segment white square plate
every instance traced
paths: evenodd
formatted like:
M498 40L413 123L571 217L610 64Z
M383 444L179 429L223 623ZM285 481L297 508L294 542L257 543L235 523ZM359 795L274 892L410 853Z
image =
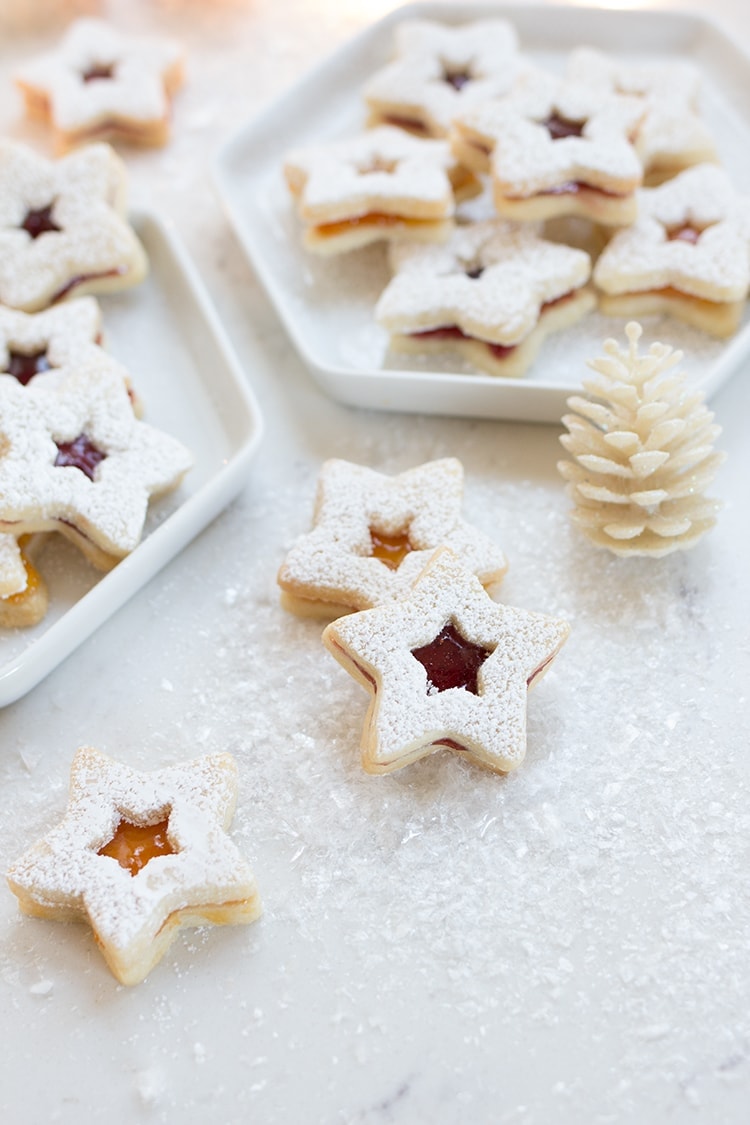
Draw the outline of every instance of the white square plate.
M128 369L144 405L144 419L182 440L193 452L194 464L177 491L151 504L143 540L134 551L105 576L95 571L73 546L57 535L49 537L34 558L50 590L50 609L43 622L29 630L0 630L0 706L5 706L30 690L204 528L241 489L262 430L260 411L214 311L188 257L165 222L144 211L131 219L151 261L148 279L130 291L101 297L106 348Z
M624 11L558 7L426 3L398 9L338 50L224 145L213 167L217 186L242 247L258 274L299 353L326 392L343 403L378 409L558 422L568 396L578 390L587 359L597 355L606 336L623 337L624 320L592 314L573 329L548 339L531 371L520 381L502 380L455 367L455 358L437 370L434 356L395 361L387 353L387 334L373 321L373 306L389 277L382 245L330 259L320 259L302 249L299 228L281 170L284 154L298 144L351 135L365 126L361 89L365 78L391 58L394 26L404 18L416 16L457 23L492 14L512 20L525 53L540 65L561 73L568 51L584 43L636 60L691 59L704 73L703 112L716 138L720 154L736 184L750 193L750 61L720 30L702 16L668 11ZM712 339L669 318L645 318L647 339L657 338L686 350L685 365L695 383L709 396L737 367L750 349L750 325L747 314L740 331L729 343Z

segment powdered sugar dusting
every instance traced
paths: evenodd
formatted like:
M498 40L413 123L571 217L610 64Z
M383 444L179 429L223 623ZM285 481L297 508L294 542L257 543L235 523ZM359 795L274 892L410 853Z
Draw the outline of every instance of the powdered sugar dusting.
M17 538L13 535L0 533L0 597L5 598L22 592L27 587L27 573L18 544Z

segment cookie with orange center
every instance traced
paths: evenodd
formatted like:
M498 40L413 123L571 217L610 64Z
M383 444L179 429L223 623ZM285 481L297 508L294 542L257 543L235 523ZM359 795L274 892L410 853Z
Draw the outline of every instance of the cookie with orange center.
M572 325L596 305L595 296L587 284L591 270L590 256L581 250L543 239L535 226L494 220L458 227L446 245L420 248L403 242L391 248L390 259L394 274L376 306L376 318L390 332L392 350L420 354L456 354L478 368L496 376L516 377L523 375L533 361L547 335Z
M363 769L372 774L388 773L444 748L501 774L516 769L525 757L527 693L548 669L569 633L566 621L494 602L479 582L450 550L438 550L405 599L338 619L326 627L322 638L329 651L372 696L364 726L361 745Z
M347 461L332 459L323 464L319 478L312 531L298 537L277 574L283 607L300 615L331 618L403 597L438 546L449 546L484 586L501 581L507 568L506 556L494 542L462 518L463 465L453 457L423 464L392 477Z
M560 80L538 71L521 79L508 97L489 102L455 119L452 146L457 158L473 167L486 167L492 175L494 205L501 216L524 220L544 220L558 216L580 216L605 225L628 225L636 216L635 190L642 183L642 166L631 140L645 111L640 99L606 95L586 84Z
M29 558L30 536L23 537L19 540L11 534L0 534L0 627L7 628L29 627L38 623L45 615L48 607L48 594L45 582Z
M111 971L122 985L138 984L154 968L182 927L250 923L260 915L260 901L252 872L227 833L237 798L237 768L231 754L217 754L149 773L139 773L88 747L78 750L72 765L69 804L64 818L9 869L8 882L24 913L51 920L87 920Z
M673 61L666 63L629 63L594 48L582 47L570 53L566 72L570 79L592 86L604 94L622 94L640 99L646 109L634 137L634 145L643 164L648 183L659 183L694 165L717 160L716 146L709 129L699 114L701 76L697 68L685 61Z
M121 374L109 366L92 365L79 368L53 386L33 384L25 387L12 378L0 378L0 530L17 536L38 531L58 531L74 542L96 567L107 570L136 547L141 539L150 498L175 489L193 461L190 452L175 438L136 419Z
M345 140L309 146L292 152L285 161L284 174L304 227L304 246L319 254L336 254L376 242L407 238L417 241L441 241L452 231L456 199L466 198L480 190L479 182L456 162L446 141L420 139L391 126L384 126Z
M738 194L725 171L711 163L691 168L658 187L639 192L639 217L631 227L616 233L599 258L594 273L595 284L604 292L599 305L606 315L632 316L665 313L720 338L731 335L739 326L750 286L750 197Z
M518 53L517 36L511 24L501 19L488 19L452 26L429 20L405 20L395 28L395 59L370 78L363 91L374 124L391 124L423 136L447 137L454 116L490 98L501 96L508 92L524 65Z
M71 25L57 48L26 64L15 76L29 115L51 126L56 153L61 154L83 143L94 140L116 140L136 145L161 146L169 139L172 98L184 81L184 58L182 50L177 44L166 41L128 36L101 20L81 19Z
M47 161L22 144L0 139L0 303L28 312L36 312L73 295L115 291L137 284L147 273L147 259L144 250L124 216L126 205L126 181L124 165L107 144L93 145L57 161Z

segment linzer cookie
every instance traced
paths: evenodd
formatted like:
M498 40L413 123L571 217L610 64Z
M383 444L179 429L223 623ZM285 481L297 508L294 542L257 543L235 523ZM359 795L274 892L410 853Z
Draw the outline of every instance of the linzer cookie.
M79 748L72 765L68 808L62 822L46 834L8 872L8 882L24 913L53 920L87 920L111 971L123 985L140 983L160 960L181 928L253 922L260 915L260 904L253 873L226 832L236 806L237 768L230 754L216 754L149 773L138 773L92 748Z
M278 576L284 607L300 615L333 617L404 597L437 546L449 546L484 586L501 580L508 566L501 548L462 518L463 468L459 460L447 458L418 466L392 477L343 460L328 460L320 473L312 530L298 539L286 557Z
M546 672L569 633L567 622L494 602L451 551L439 550L404 599L345 617L326 626L322 640L334 657L372 696L362 735L362 766L367 772L381 774L401 768L444 747L501 774L519 767L526 751L526 706L528 689Z
M56 152L63 153L81 143L93 140L115 139L138 145L161 146L169 137L171 99L184 81L184 62L182 50L175 43L127 36L101 20L81 19L72 24L58 48L27 64L16 74L16 82L24 97L28 115L51 125Z
M480 369L496 376L520 376L528 369L547 334L575 323L597 303L592 291L586 285L591 270L590 259L584 251L541 239L535 226L496 220L458 227L447 244L434 247L416 247L403 242L391 248L390 258L394 276L378 301L376 318L391 334L392 349L416 353L456 353Z
M452 230L456 199L480 190L478 181L458 165L445 141L419 139L393 127L382 126L347 140L311 146L289 154L284 167L287 184L296 200L299 216L305 225L304 244L309 249L324 255L350 250L378 241L405 238L421 241L442 241Z
M150 497L175 489L190 466L191 454L178 440L136 419L122 377L108 366L81 367L53 387L31 384L25 387L12 378L0 379L0 531L15 534L57 530L73 541L96 567L107 570L139 544Z
M487 19L457 26L449 26L429 20L407 20L398 25L395 32L395 59L367 82L364 92L373 123L395 125L424 136L445 137L456 114L492 97L499 97L507 92L523 66L517 51L517 37L512 26L503 19Z
M42 619L47 611L48 595L46 584L28 556L29 537L23 537L20 542L11 534L0 534L0 627L7 628L30 627Z
M56 162L46 160L20 144L0 139L0 303L29 312L37 311L70 296L93 292L108 292L131 286L143 279L147 269L146 254L125 218L126 187L124 166L109 145L93 145Z
M607 95L585 84L563 81L537 71L521 79L508 97L489 102L455 119L453 148L458 159L468 164L468 154L474 152L476 162L491 169L495 207L501 216L525 220L542 220L563 215L581 216L609 226L631 223L636 215L635 189L642 183L642 166L631 141L645 110L641 99Z
M738 195L725 171L711 163L689 169L659 187L639 192L639 217L632 227L616 233L598 260L593 279L604 292L600 307L606 315L630 316L666 313L720 338L734 333L740 322L750 284L750 197Z
M581 47L570 54L567 72L569 79L590 85L607 94L622 94L641 99L645 112L634 136L634 145L644 165L644 172L650 182L659 182L672 177L688 167L717 159L716 147L710 132L699 112L700 72L688 62L676 61L665 63L628 63L593 48Z

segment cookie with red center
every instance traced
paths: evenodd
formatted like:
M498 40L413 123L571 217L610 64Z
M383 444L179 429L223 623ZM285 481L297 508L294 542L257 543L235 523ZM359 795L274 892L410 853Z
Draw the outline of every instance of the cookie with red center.
M159 146L165 144L169 136L172 98L184 81L184 59L182 50L177 44L166 41L128 36L101 20L81 19L71 24L58 48L26 64L16 75L16 82L24 97L27 113L52 127L56 152L61 154L86 141L112 139L138 145Z
M395 59L370 78L363 90L374 124L392 124L424 136L447 137L454 116L488 99L506 94L523 67L518 51L516 34L511 24L501 19L486 19L455 26L451 26L429 20L407 20L398 25L395 32Z
M92 748L79 749L72 764L69 803L64 819L13 865L8 873L9 884L25 914L56 920L83 919L88 922L111 971L122 984L138 984L157 964L181 928L209 924L249 923L260 915L260 903L253 874L227 833L237 800L237 767L231 754L217 754L145 774L132 770Z
M108 144L93 145L58 161L48 161L20 143L0 139L0 303L32 313L73 295L114 291L139 283L147 271L147 258L139 241L125 218L126 188L125 167Z
M501 774L519 767L526 751L526 708L528 691L548 669L570 631L565 621L493 602L480 583L449 550L438 550L405 599L338 619L326 627L322 641L338 661L372 696L362 735L362 766L369 773L388 773L444 747Z
M592 290L586 286L591 270L590 258L584 251L540 238L537 226L494 220L457 227L447 244L433 247L418 247L403 242L391 248L390 259L394 275L376 306L376 318L390 333L393 350L422 354L454 352L482 370L497 376L520 376L528 369L547 335L575 323L596 304Z
M53 386L34 384L24 387L14 379L0 379L0 530L14 534L57 530L73 541L96 567L108 569L137 546L142 534L150 497L175 489L192 462L191 455L180 441L136 419L120 373L109 366L94 365L79 368Z
M716 146L707 124L700 118L699 105L701 78L696 66L684 61L673 61L666 63L629 63L594 48L581 47L571 53L566 72L570 79L590 85L605 94L622 94L640 99L646 110L634 136L634 145L643 165L649 183L660 182L693 165L717 160Z
M419 241L439 241L447 237L452 229L456 198L464 198L480 189L479 182L457 164L446 141L419 139L395 127L383 126L345 140L309 146L290 153L283 168L288 186L296 201L299 216L305 226L304 245L319 254L335 254L375 242L407 237Z
M449 546L485 586L500 581L508 567L503 551L483 533L462 519L463 466L455 457L429 462L391 477L366 467L337 459L327 461L320 472L312 531L300 537L288 553L278 575L284 607L300 615L332 617L402 598L438 546Z
M711 163L691 168L658 187L639 191L639 219L630 227L617 233L605 248L595 267L594 281L604 292L600 307L605 314L628 316L666 313L718 337L730 336L739 326L750 286L750 197L738 194L725 171Z
M501 216L525 220L541 220L564 215L580 216L607 225L622 225L633 221L636 213L635 191L642 181L642 166L631 140L645 111L640 99L603 94L598 89L535 72L521 79L509 96L485 104L454 120L453 150L459 160L467 162L464 154L473 152L477 161L491 171L495 207Z

